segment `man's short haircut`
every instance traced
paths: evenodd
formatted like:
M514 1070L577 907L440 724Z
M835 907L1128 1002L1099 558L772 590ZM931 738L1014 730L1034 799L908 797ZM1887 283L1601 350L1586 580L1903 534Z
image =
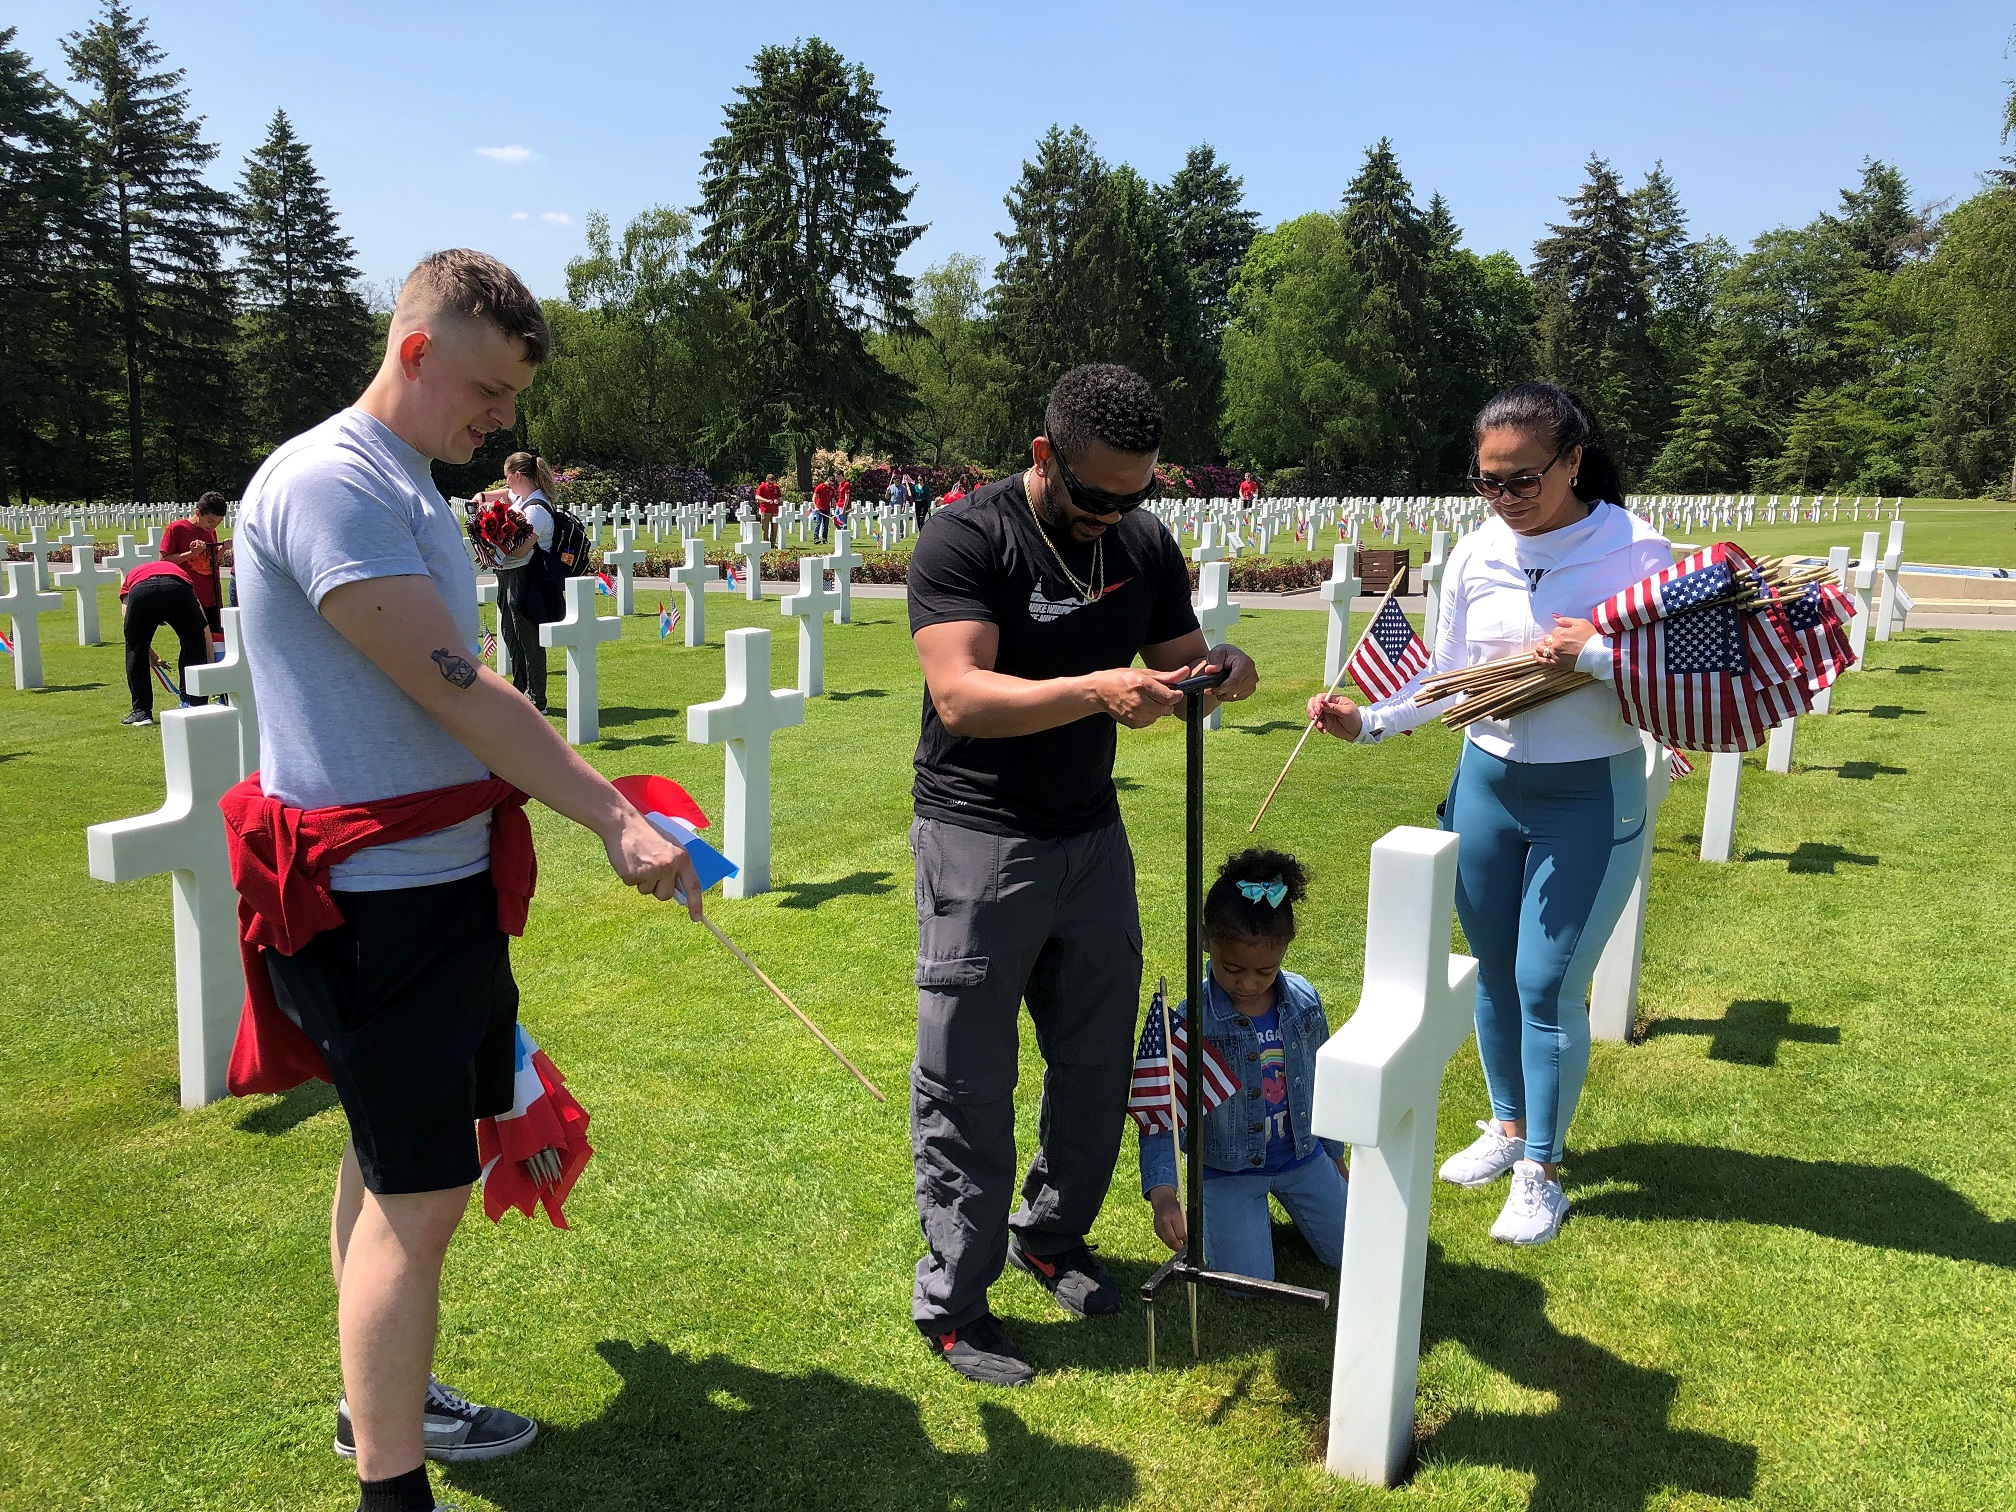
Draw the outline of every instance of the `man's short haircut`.
M1046 406L1045 429L1048 439L1067 461L1083 457L1094 439L1130 456L1159 452L1164 430L1163 408L1152 386L1136 372L1120 364L1088 364L1070 370L1055 384Z
M227 512L227 501L222 493L215 491L207 491L200 495L196 503L198 513L222 515Z
M499 260L478 251L458 247L434 253L417 265L402 284L394 317L412 317L443 312L478 320L523 344L526 359L535 365L545 361L550 345L549 331L538 301L516 274Z

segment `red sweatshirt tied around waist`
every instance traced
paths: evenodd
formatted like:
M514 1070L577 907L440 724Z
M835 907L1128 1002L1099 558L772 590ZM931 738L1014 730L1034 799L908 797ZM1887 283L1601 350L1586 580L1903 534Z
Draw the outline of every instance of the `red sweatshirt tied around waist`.
M500 930L522 936L536 883L536 862L524 791L496 778L357 804L302 810L265 795L256 772L229 790L220 800L238 905L241 951L247 991L227 1075L228 1090L234 1095L282 1092L311 1079L330 1079L321 1051L279 1008L262 954L267 949L293 956L319 934L345 923L330 886L330 868L371 847L423 836L491 811L491 868Z

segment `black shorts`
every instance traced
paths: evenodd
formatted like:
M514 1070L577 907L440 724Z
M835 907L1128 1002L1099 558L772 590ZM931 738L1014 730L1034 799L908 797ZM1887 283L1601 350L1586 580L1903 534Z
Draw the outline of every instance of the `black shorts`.
M497 925L495 889L488 871L451 883L387 891L334 893L346 924L319 935L292 958L270 951L265 956L278 1006L322 1050L344 1109L365 1185L378 1195L427 1192L467 1185L480 1175L475 1120L508 1111L512 1103L518 994L508 958L508 938Z

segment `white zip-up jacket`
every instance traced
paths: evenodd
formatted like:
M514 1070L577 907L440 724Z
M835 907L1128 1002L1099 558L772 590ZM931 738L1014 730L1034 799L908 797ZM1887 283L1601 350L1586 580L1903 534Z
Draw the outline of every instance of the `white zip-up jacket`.
M1415 696L1424 678L1509 655L1530 647L1554 629L1554 614L1585 619L1600 602L1674 563L1671 546L1653 526L1618 506L1598 503L1583 521L1537 537L1519 536L1495 516L1455 544L1445 568L1437 638L1429 668L1388 699L1363 709L1360 742L1374 743L1427 722L1454 705L1454 698L1422 704ZM1577 666L1600 681L1509 719L1480 719L1467 727L1468 738L1492 755L1516 762L1555 763L1606 757L1640 747L1640 733L1623 722L1613 687L1611 647L1605 637L1595 636L1577 659Z

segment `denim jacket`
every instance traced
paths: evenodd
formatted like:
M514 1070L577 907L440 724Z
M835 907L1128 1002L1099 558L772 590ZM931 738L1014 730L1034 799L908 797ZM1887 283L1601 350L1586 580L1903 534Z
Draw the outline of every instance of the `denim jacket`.
M1239 1013L1206 969L1204 1037L1239 1074L1241 1089L1204 1115L1202 1154L1206 1166L1227 1173L1257 1171L1265 1164L1266 1138L1259 1043L1249 1018ZM1345 1152L1340 1142L1315 1139L1310 1129L1316 1052L1330 1034L1318 994L1306 979L1284 970L1278 976L1277 1019L1282 1043L1296 1158L1305 1158L1319 1142L1333 1160ZM1177 1156L1167 1130L1139 1139L1139 1162L1143 1196L1157 1186L1176 1186ZM1187 1000L1173 1010L1176 1020L1187 1023Z

